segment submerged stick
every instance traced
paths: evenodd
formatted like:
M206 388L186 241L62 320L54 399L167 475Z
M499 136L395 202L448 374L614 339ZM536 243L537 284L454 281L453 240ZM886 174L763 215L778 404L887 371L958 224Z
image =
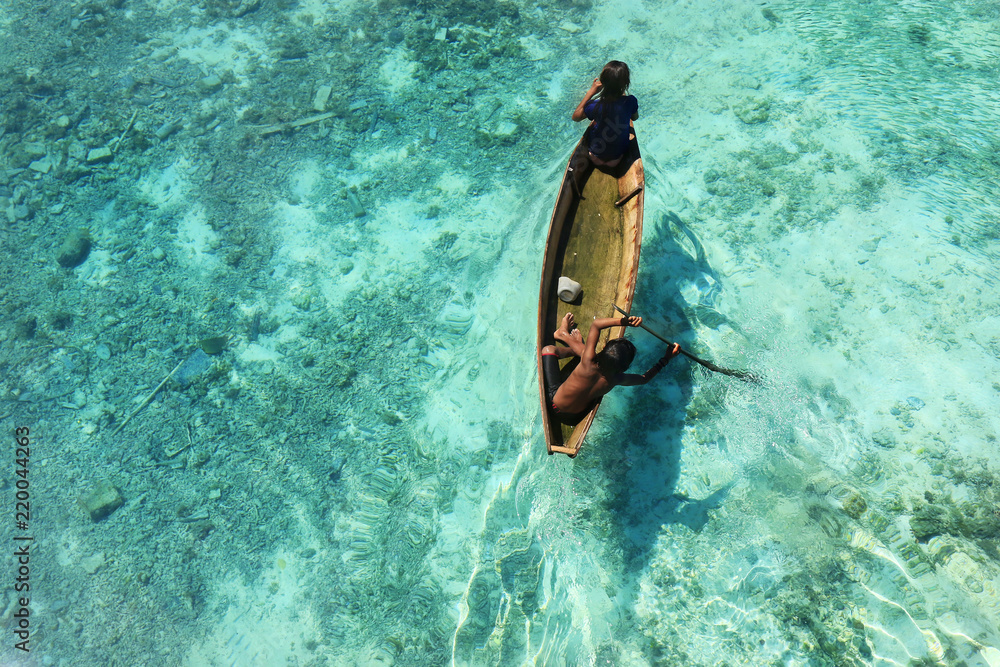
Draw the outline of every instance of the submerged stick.
M748 382L759 383L763 380L761 377L748 371L728 369L718 366L710 362L699 358L680 347L679 352L690 359L712 371L738 378ZM647 327L645 324L638 325L643 329L668 345L674 344L661 335ZM625 316L630 315L614 304L614 309Z
M119 145L126 135L131 129L135 121L138 114L138 108L134 112L125 129L117 139L114 143L110 150L115 153Z
M288 130L306 126L335 116L337 112L328 112L307 117L286 123L282 123L262 127L260 133L263 136Z
M113 432L110 437L115 437L129 422L134 417L149 403L172 376L181 366L185 362L182 360L174 368L163 380L140 404Z

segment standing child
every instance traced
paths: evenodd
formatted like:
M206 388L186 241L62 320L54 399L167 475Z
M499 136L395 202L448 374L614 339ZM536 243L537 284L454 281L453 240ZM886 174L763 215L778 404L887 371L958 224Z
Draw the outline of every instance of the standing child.
M599 78L595 80L572 115L572 120L579 122L585 118L594 121L589 130L589 157L594 164L609 168L617 166L628 148L630 129L630 121L638 120L638 106L636 97L627 94L630 83L630 70L624 62L613 60L605 65ZM598 99L592 99L599 91L600 95Z

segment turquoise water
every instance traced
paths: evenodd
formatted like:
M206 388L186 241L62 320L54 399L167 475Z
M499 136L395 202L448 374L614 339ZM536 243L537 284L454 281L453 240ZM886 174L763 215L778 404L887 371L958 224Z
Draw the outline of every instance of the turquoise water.
M100 0L45 9L15 0L0 7L4 48L0 102L0 207L3 211L2 420L6 428L31 427L31 525L14 525L15 457L0 482L13 515L2 523L6 549L31 534L31 653L16 650L15 565L5 568L0 662L13 665L1000 665L998 464L997 115L1000 11L994 3L694 2L356 2L209 0L193 3ZM559 179L582 128L568 117L602 64L613 57L630 63L647 181L643 249L634 313L701 356L764 376L761 386L733 381L677 360L649 386L611 393L577 459L545 455L537 393L535 323L542 250ZM637 330L638 366L659 358L663 345Z

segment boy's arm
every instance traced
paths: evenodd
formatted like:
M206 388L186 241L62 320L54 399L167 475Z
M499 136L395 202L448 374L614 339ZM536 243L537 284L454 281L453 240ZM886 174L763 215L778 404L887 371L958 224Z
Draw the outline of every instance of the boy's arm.
M664 356L645 373L641 375L635 374L622 374L621 381L616 384L623 386L637 386L646 384L656 376L671 359L679 354L680 350L679 344L674 343Z
M581 362L591 362L596 353L596 345L599 337L600 331L606 328L617 326L628 326L637 327L641 325L642 321L642 317L629 316L618 318L598 318L593 321L587 339L584 352L581 358Z

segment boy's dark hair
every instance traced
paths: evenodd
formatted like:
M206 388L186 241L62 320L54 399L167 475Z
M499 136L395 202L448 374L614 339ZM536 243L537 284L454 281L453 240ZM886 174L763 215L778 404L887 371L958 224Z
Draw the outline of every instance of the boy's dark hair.
M631 342L624 338L609 340L601 352L596 355L595 360L602 375L610 377L623 373L627 370L635 356L636 348Z
M599 77L602 85L601 96L601 100L611 101L620 97L626 93L630 84L630 70L625 62L614 60L607 63L604 67Z

